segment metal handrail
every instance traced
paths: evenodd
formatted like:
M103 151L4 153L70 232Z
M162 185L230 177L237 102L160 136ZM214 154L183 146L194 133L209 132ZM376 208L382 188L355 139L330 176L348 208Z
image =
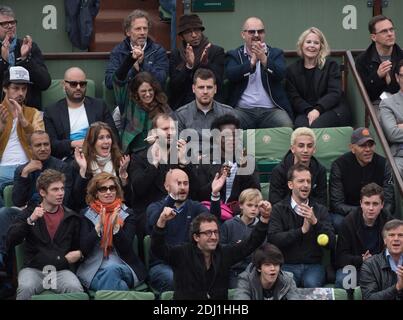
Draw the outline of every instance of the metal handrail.
M375 130L378 136L386 157L391 167L395 180L399 188L400 194L403 195L403 180L398 169L390 150L389 144L385 136L382 128L378 120L377 114L369 97L366 90L362 80L357 71L352 53L348 50L346 53L347 62L349 69L352 73L358 86L359 91L364 102L365 108L368 113Z

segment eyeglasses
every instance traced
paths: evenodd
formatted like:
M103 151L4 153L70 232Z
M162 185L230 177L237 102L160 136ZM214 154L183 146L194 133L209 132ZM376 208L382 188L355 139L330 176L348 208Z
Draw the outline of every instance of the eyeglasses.
M207 236L209 238L214 234L216 236L220 235L219 234L219 230L207 230L205 231L200 231L199 234L203 234Z
M81 86L79 87L83 87L82 88L87 86L87 81L75 81L63 80L67 83L73 88L75 88L79 85Z
M17 20L9 20L11 21L6 21L0 22L0 26L4 28L7 28L16 26L17 22Z
M117 188L116 185L112 185L108 186L102 186L97 189L99 193L105 193L109 190L111 192L116 192Z
M385 35L390 32L390 33L394 33L396 29L393 26L392 28L386 29L381 30L377 32L374 33L376 34L380 34Z
M256 33L259 35L263 35L261 34L265 33L265 29L259 29L257 30L252 29L248 30L244 30L242 31L249 33L247 34L251 36L256 35Z

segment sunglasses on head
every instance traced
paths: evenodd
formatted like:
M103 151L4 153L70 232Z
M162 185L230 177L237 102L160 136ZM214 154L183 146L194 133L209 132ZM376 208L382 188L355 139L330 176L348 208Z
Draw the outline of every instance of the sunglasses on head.
M112 185L108 186L102 186L98 188L97 187L98 192L102 193L106 193L109 189L110 192L116 192L117 188L115 185Z
M81 87L86 87L87 85L87 81L75 81L63 80L67 83L72 87L76 88L79 84L80 86Z

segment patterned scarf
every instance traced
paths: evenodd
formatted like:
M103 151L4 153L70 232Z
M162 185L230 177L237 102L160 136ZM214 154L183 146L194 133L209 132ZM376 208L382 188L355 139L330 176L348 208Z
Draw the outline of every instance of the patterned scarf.
M118 198L113 202L109 204L105 204L98 200L96 200L90 204L91 209L92 209L99 215L101 220L100 222L102 230L101 237L101 243L100 245L103 250L104 257L108 257L113 248L113 229L116 223L120 225L121 228L124 224L124 221L120 218L119 213L121 208L122 200Z
M116 175L113 164L111 160L111 155L107 156L108 157L103 157L96 155L96 160L91 162L91 171L94 176L99 173L104 172L110 173L111 174ZM100 166L103 166L103 170L101 170Z
M197 47L193 47L193 51L195 56L195 60L193 70L196 70L202 64L200 60L204 49L209 43L208 38L203 35L200 43ZM181 62L177 67L178 71L184 68L186 59L186 49L187 45L185 41L182 41L181 45L178 48L182 60ZM208 61L208 59L205 60ZM208 58L208 53L207 56Z

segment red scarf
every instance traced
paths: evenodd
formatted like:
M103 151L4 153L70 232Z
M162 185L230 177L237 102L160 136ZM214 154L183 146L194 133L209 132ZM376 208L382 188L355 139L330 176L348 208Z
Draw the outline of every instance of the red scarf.
M117 222L122 228L124 221L120 218L119 213L121 208L122 200L118 198L113 202L109 204L105 204L98 200L96 200L90 204L90 207L99 215L101 220L100 223L102 231L101 240L101 247L104 253L104 257L108 257L113 247L113 229Z

